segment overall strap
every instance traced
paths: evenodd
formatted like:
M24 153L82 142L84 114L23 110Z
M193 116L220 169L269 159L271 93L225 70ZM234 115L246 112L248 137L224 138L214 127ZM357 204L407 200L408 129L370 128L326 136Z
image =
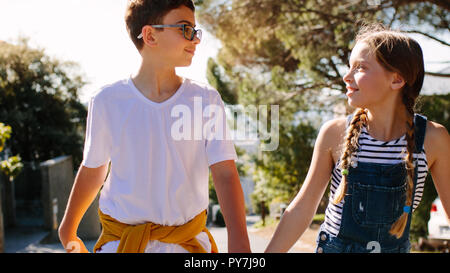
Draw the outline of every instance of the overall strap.
M427 119L425 116L418 114L414 114L415 146L414 154L415 153L417 154L422 152L424 143L425 135L426 131ZM412 201L412 206L410 210L413 211L415 197L418 177L418 159L414 159L415 163L414 174L413 186ZM412 217L412 212L411 214L410 212L409 217Z
M420 153L423 149L423 148L425 137L427 122L427 118L424 116L419 114L415 114L414 116L415 136L415 153Z

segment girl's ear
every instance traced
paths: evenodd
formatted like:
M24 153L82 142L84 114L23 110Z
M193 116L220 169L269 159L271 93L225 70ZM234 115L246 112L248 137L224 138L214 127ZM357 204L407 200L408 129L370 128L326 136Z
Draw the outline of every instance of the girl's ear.
M406 82L402 76L399 73L395 72L393 74L392 72L391 87L394 90L398 90L402 89Z

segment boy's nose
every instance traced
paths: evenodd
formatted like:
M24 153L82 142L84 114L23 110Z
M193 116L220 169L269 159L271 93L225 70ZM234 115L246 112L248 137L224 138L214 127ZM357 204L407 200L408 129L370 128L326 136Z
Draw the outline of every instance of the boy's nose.
M199 44L201 42L200 38L196 35L195 35L193 40L192 41L195 45Z

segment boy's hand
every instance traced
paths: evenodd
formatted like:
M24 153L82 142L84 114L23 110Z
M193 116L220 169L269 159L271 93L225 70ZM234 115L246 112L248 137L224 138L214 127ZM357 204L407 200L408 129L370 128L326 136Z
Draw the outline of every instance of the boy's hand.
M69 253L90 253L81 239L77 237L76 240L69 241L65 246L66 251Z
M66 231L65 230L63 226L60 226L58 232L60 240L67 253L89 253L89 252L82 240L74 233Z

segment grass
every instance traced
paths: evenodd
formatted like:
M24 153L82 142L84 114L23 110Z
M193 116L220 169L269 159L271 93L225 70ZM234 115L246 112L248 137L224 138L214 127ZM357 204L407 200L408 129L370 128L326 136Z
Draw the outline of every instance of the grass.
M265 222L264 225L262 220L260 220L253 225L252 227L255 228L262 228L274 226L277 226L280 220L272 218L273 217L268 216L265 218Z
M312 224L319 224L319 225L323 223L325 219L325 214L317 214L313 217Z
M269 216L268 215L265 219L265 223L263 225L263 221L261 220L255 223L252 227L255 228L260 228L276 226L278 225L280 220L279 219L275 219ZM313 218L311 225L312 224L317 224L319 225L323 223L325 218L325 214L316 214Z

